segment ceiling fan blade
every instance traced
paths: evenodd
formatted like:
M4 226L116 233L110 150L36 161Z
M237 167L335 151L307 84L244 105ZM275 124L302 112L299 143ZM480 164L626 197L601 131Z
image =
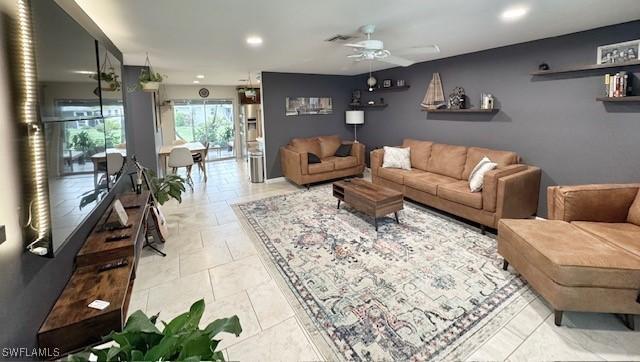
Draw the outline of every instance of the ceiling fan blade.
M430 54L436 54L440 52L440 48L437 45L433 44L435 45L419 46L418 46L394 50L394 53L398 54L407 55Z
M362 58L363 56L363 54L361 53L355 53L357 54L353 54L346 56L349 58Z
M415 61L391 55L390 55L383 58L377 58L377 60L388 63L393 64L400 66L405 67L409 66L415 63Z
M343 44L343 46L353 48L366 48L365 45L356 43L346 43L348 44Z

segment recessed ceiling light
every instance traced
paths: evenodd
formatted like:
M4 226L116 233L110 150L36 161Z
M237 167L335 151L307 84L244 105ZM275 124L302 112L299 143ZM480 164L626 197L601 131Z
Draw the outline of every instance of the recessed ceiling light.
M514 6L516 7L511 7L502 12L501 17L502 21L514 21L519 19L523 17L528 13L529 9L528 7L524 6Z
M204 75L200 74L195 76L197 77L196 78L200 79L204 79L206 77Z
M201 82L197 80L194 80L193 82L194 84L198 84Z
M248 44L252 46L257 46L262 44L263 43L263 39L261 37L257 36L250 36L246 38L247 45Z

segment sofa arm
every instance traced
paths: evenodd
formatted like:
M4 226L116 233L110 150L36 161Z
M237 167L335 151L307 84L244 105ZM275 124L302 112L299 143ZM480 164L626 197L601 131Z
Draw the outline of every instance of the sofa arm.
M498 181L496 221L503 218L527 218L536 214L538 206L541 176L541 171L539 167L527 166L526 170L502 177Z
M362 166L365 162L365 150L366 146L364 144L360 143L351 143L352 145L351 152L351 156L355 156L357 160L357 164Z
M567 186L552 186L547 189L547 198L549 219L568 221L621 222L626 222L629 209L637 195L640 184L593 184L591 185Z
M296 183L300 183L301 176L308 174L308 158L307 153L298 153L287 147L280 147L281 165L284 176L296 182Z
M370 152L370 167L372 175L378 175L378 170L381 166L382 168L384 154L384 150L385 149L381 148L380 149L376 149Z
M496 212L497 206L498 180L503 177L527 170L527 166L523 164L511 164L513 165L501 166L484 174L482 195L483 201L483 209L490 212Z

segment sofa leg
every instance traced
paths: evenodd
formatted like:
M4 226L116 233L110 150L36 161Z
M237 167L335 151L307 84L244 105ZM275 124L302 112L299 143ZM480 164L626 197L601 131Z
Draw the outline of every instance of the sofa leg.
M310 184L307 184L305 185L307 190L311 189L310 188Z
M480 225L480 231L482 235L486 235L486 226L484 225Z
M561 326L562 323L563 311L554 310L554 322L556 326Z
M633 331L635 330L635 315L631 314L623 314L625 315L621 315L624 325L629 329Z
M507 269L508 271L509 262L505 259L504 258L503 263L502 269L506 271Z

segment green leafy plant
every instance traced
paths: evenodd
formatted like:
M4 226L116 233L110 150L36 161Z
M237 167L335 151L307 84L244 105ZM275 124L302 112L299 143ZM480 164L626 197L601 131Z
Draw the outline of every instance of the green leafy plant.
M110 67L108 72L101 71L99 76L96 74L89 76L93 79L96 80L100 79L101 82L104 82L103 89L110 91L119 91L121 88L121 84L119 80L119 76L115 73L115 69L112 67Z
M141 70L138 81L142 84L142 83L155 82L162 82L164 78L160 73L156 72L149 68L144 68Z
M97 362L118 361L206 361L215 360L224 362L224 354L216 349L221 340L215 338L220 333L225 332L239 336L242 330L239 320L237 316L215 320L203 329L198 328L205 308L205 301L201 299L193 304L188 312L178 316L168 323L162 322L164 327L161 332L156 326L158 315L149 317L141 311L134 312L128 319L123 330L119 332L113 332L104 338L105 342L114 341L118 344L109 348L101 349L92 348L80 353L70 356L69 361L87 361L91 353L97 356Z
M72 142L73 148L77 151L81 151L82 155L78 159L79 163L83 164L85 161L85 157L89 154L96 149L96 144L91 138L87 131L82 131L72 136Z
M151 175L150 180L152 191L159 204L163 204L172 198L181 203L182 199L181 194L186 191L185 184L185 179L177 175L168 175L163 178L158 178L152 171L148 171Z

